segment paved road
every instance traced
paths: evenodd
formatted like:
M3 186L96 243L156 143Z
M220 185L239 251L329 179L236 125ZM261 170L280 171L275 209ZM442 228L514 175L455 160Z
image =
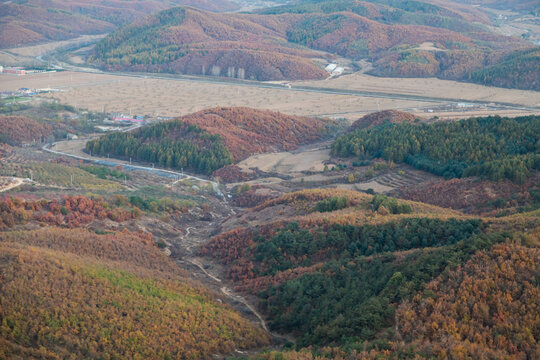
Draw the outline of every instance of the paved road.
M105 160L88 155L84 156L53 150L51 148L58 144L66 141L62 141L49 144L45 144L42 148L44 151L58 155L70 157L81 160L92 162L101 165L115 167L120 165L126 169L131 170L141 170L153 173L154 174L170 178L181 178L192 179L198 181L211 183L214 191L218 195L224 199L224 196L216 182L206 179L184 173L181 173L166 169L136 165L112 159Z
M465 103L479 105L486 105L503 109L526 111L540 111L540 106L534 107L529 107L519 104L503 102L479 101L475 101L466 99L434 97L384 92L351 90L319 87L299 86L292 84L287 86L265 82L225 78L198 76L171 74L136 73L132 72L107 72L93 68L76 66L59 61L53 57L51 61L56 68L62 68L69 71L99 74L105 74L129 77L149 79L156 79L208 83L212 84L242 86L282 90L282 91L307 92L364 97L393 99L400 100L407 100L436 103L453 103L451 104ZM37 59L43 61L43 59Z

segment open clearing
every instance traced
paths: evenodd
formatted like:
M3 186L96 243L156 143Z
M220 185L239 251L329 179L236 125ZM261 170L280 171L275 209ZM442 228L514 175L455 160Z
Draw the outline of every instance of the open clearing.
M240 162L238 166L246 170L253 168L257 168L266 172L275 172L283 174L292 174L304 172L304 171L319 172L323 171L324 167L324 161L330 160L330 149L314 149L296 153L286 152L282 152L262 154L252 156L247 159Z
M287 89L270 89L228 84L219 84L161 79L147 79L135 77L69 72L29 75L23 77L0 75L0 91L16 90L22 87L33 88L41 88L50 87L64 90L64 92L50 95L63 103L95 111L119 112L139 115L162 116L181 116L212 107L244 106L261 109L271 109L290 114L320 116L330 114L343 114L342 117L355 119L364 114L382 109L410 109L416 107L428 106L429 103L405 100L365 98L356 96L303 92L293 92Z
M263 88L223 83L213 83L171 79L158 79L139 77L65 71L56 73L21 76L0 75L0 91L12 91L22 87L33 88L44 88L49 87L63 90L63 92L47 95L67 104L95 111L115 112L138 115L161 116L181 116L212 107L245 106L260 109L269 109L296 115L339 117L354 120L368 113L388 109L397 109L415 113L420 116L459 117L486 115L495 113L508 116L531 113L519 110L469 109L474 111L450 113L446 112L436 112L425 113L427 108L446 104L421 101L297 91L284 88ZM471 101L475 100L509 102L526 106L540 106L540 92L501 89L434 79L396 79L378 78L365 75L350 75L325 81L301 82L294 84L305 84L313 87L375 91L400 94L457 98Z
M508 103L518 104L531 107L540 107L540 92L492 87L447 80L442 80L434 78L390 78L376 77L364 74L356 74L346 75L324 81L309 81L295 82L295 84L308 86L365 91L383 92L457 99L461 99L464 101L482 101Z

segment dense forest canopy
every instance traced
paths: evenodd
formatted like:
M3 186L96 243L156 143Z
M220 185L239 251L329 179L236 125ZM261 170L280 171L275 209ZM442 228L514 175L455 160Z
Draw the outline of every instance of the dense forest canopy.
M136 160L148 162L165 167L190 170L205 174L211 174L214 170L233 163L233 158L230 152L224 145L220 136L210 134L195 125L187 124L181 120L173 120L138 129L132 132L122 132L109 134L88 142L86 146L86 151L103 156L110 155L125 158L131 157Z
M494 117L476 118L452 122L441 122L430 124L388 124L369 129L358 129L337 139L332 146L332 154L343 157L354 156L362 159L374 157L379 157L396 162L405 162L420 169L432 172L445 177L480 176L495 180L509 179L518 183L524 182L533 170L540 170L540 116L528 116L527 117L509 118Z
M392 304L410 298L430 280L436 277L446 269L466 261L476 250L488 247L504 238L493 236L472 238L455 245L429 250L422 250L406 255L402 259L392 254L371 259L367 258L346 258L330 261L319 270L271 287L259 295L265 300L264 305L272 319L273 328L286 332L290 331L299 334L299 346L337 344L360 343L364 340L373 340L380 330L393 326L394 310Z
M473 72L469 74L469 78L472 82L495 86L513 88L521 88L520 83L525 82L530 85L530 89L540 91L540 48L535 48L513 53L505 57L499 62L482 69Z

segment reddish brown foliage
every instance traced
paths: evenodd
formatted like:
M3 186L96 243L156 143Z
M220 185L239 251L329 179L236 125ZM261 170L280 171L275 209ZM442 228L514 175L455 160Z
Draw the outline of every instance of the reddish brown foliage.
M489 251L478 253L463 267L428 284L426 290L414 298L411 304L407 303L400 306L397 315L399 329L405 339L417 344L426 351L429 357L442 358L538 358L540 354L537 341L538 337L540 305L540 289L538 285L538 264L540 264L540 249L504 244L496 246Z
M36 201L28 200L24 201L18 198L5 198L0 201L0 230L13 227L18 224L23 224L31 220L47 224L59 226L65 226L73 228L88 224L95 220L101 220L108 219L118 222L122 222L137 217L141 211L133 210L127 211L120 208L109 208L109 205L102 199L92 199L81 196L65 196L59 201L55 199L51 200L42 200Z
M305 274L313 273L319 270L323 266L323 262L309 267L299 267L278 272L272 276L263 276L245 280L241 285L235 286L235 290L256 295L261 291L268 289L271 286L276 286L280 284L299 277Z
M153 270L173 273L179 270L157 249L151 233L137 233L124 230L102 235L98 235L86 229L68 229L51 227L30 231L17 231L0 233L0 241L9 242L51 249L57 251L72 253L77 255L88 256L115 261L121 261Z
M136 20L154 12L162 10L175 5L185 5L213 11L231 11L237 9L236 5L226 0L178 0L167 2L157 0L135 1L111 0L33 0L30 5L24 4L7 3L0 4L0 17L2 21L0 25L0 48L10 47L50 40L60 40L72 38L84 34L96 34L109 32L119 25Z
M297 204L303 202L314 203L329 198L338 196L341 197L346 197L348 200L349 206L353 206L367 199L371 199L371 196L365 194L360 192L328 188L330 189L313 189L300 191L286 194L278 198L269 200L262 204L252 209L254 211L259 211L263 209L281 204Z
M395 123L410 122L414 122L418 117L410 113L405 112L396 110L387 110L373 113L364 116L352 124L349 130L352 131L358 128L367 128L376 126L382 124L386 122Z
M538 184L538 175L528 180L525 184L519 185L509 181L494 182L492 181L480 181L474 178L454 179L427 184L415 187L412 187L401 190L399 196L404 199L427 203L447 208L463 211L470 213L485 213L488 211L493 211L493 202L499 199L504 202L504 207L511 207L520 205L528 200L530 197L528 190L532 184Z
M150 237L143 234L119 232L113 235L97 235L82 229L72 230L52 228L40 230L0 233L0 320L0 358L42 358L53 359L73 357L80 358L125 358L164 358L209 359L219 353L230 353L235 350L267 345L268 338L262 329L256 328L228 306L218 303L214 295L205 290L186 281L187 275L153 245Z
M226 265L231 263L235 260L245 255L248 248L254 245L253 238L255 233L253 229L239 228L217 236L212 239L208 244L201 248L200 253L203 255L210 255L220 260L220 262Z
M326 122L319 119L281 114L277 112L240 107L233 108L217 108L204 110L181 118L184 122L197 125L212 134L219 134L236 161L242 160L253 154L272 151L295 150L299 145L308 143L318 140L324 134Z
M19 145L24 142L30 142L34 141L42 142L42 137L46 137L51 134L52 129L49 125L40 123L27 117L21 116L0 116L0 142L6 142L15 145Z
M269 80L298 79L324 79L328 74L309 59L317 56L315 52L286 45L285 35L287 29L298 16L265 16L246 14L217 14L186 8L182 23L174 26L164 26L157 35L161 46L179 46L183 52L181 57L165 58L158 62L149 60L148 54L143 55L144 60L136 59L131 60L116 58L100 58L101 64L110 69L129 69L134 71L173 72L201 75L223 76L244 79ZM137 34L145 31L160 21L158 14L144 19L130 26L138 30L131 32ZM121 43L127 40L121 32L111 34L112 39L118 36Z
M249 173L244 171L239 167L235 165L231 165L220 168L211 175L215 178L219 178L221 182L228 183L233 183L245 181L252 179L252 174L254 173Z
M11 47L48 40L61 40L71 38L81 34L93 34L111 31L114 27L113 25L104 21L96 20L86 17L81 17L67 12L49 11L47 6L40 7L23 5L12 3L5 3L0 5L0 14L2 14L2 22L0 25L0 47Z
M246 207L250 208L258 205L275 198L281 195L281 193L270 189L255 185L249 190L236 195L233 197L232 202L235 206Z

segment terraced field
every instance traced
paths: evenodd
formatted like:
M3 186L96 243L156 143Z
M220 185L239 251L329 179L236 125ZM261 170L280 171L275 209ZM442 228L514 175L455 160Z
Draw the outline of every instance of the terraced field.
M425 182L433 178L433 175L422 171L419 171L407 166L400 166L392 171L382 174L373 180L382 185L394 188L394 189L414 185Z

